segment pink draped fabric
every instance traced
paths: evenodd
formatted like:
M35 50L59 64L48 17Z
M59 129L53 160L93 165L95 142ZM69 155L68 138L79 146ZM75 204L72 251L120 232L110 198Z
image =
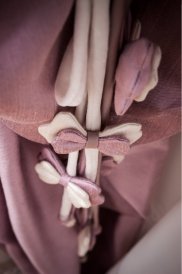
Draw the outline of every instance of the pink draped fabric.
M60 185L48 185L39 180L34 170L38 155L46 142L38 133L37 129L39 125L52 119L57 112L62 109L56 106L54 95L54 86L57 72L68 42L72 34L74 3L70 0L58 0L52 1L44 0L36 1L10 0L0 2L0 120L0 211L0 243L4 246L23 273L58 274L62 273L77 274L81 272L86 273L102 274L127 252L134 245L146 216L153 187L157 184L161 169L169 148L168 137L177 133L180 129L180 4L178 0L171 1L165 0L156 2L151 0L145 1L141 0L133 1L131 8L133 19L136 15L142 22L142 35L160 45L163 54L161 66L159 72L159 83L143 103L133 103L128 112L122 117L117 117L113 110L107 124L117 124L121 122L138 122L142 124L143 130L143 137L130 151L125 160L119 165L114 164L110 157L103 157L103 162L101 168L101 186L106 199L105 203L101 208L101 222L103 230L94 249L88 256L88 261L81 267L77 255L77 232L75 228L67 228L61 225L57 217L60 205L60 199L63 189ZM127 41L126 29L124 41Z
M11 222L11 226L19 244L27 256L31 264L38 273L78 273L79 269L77 254L77 235L75 230L67 228L61 225L57 215L59 211L62 188L58 186L51 186L43 183L38 178L34 171L34 167L37 162L37 155L41 149L41 145L29 142L19 137L5 127L1 125L0 134L1 166L0 171L3 191L6 198L6 204L8 211L8 216ZM8 155L11 155L10 159Z
M0 171L3 191L5 198L5 204L8 210L7 216L11 223L7 226L13 230L16 240L14 244L21 247L22 251L26 254L31 265L37 271L33 272L23 270L23 264L17 260L17 263L24 273L67 273L71 274L79 273L79 261L77 255L77 233L76 229L63 227L56 215L59 210L61 193L63 189L58 185L48 185L43 183L38 178L34 171L34 167L37 162L37 155L41 151L42 145L36 144L18 136L3 125L0 126L0 152L1 156ZM103 231L94 250L92 251L90 259L94 258L91 265L96 268L94 273L100 273L105 270L120 258L134 244L147 210L152 187L156 181L156 176L159 176L162 165L168 150L168 141L159 141L150 145L141 145L132 150L125 161L121 165L112 164L111 159L104 159L101 171L101 187L106 198L106 202L101 210L101 223L103 227ZM3 244L8 246L11 241L5 238ZM92 273L94 272L87 272L92 270L89 261L87 266L90 266L86 273ZM104 252L107 246L108 253ZM19 256L16 251L14 256Z

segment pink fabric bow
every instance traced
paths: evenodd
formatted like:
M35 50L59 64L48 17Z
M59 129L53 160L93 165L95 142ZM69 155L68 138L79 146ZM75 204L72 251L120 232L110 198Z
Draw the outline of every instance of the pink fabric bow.
M91 181L83 177L80 177L70 176L67 174L65 169L61 161L57 159L57 158L53 152L49 149L48 148L44 148L41 153L39 157L40 162L36 165L35 169L39 176L43 181L48 182L50 179L47 180L46 174L43 172L45 171L40 168L40 164L43 163L47 162L48 163L59 173L60 177L58 180L58 184L59 183L65 187L69 186L69 184L71 184L75 185L88 194L91 206L95 205L99 205L103 203L104 202L104 198L101 194L101 188L99 187ZM77 192L74 194L74 198L76 198L78 193ZM78 199L79 199L83 198L78 195Z
M64 129L60 131L51 143L56 153L61 154L67 154L72 152L81 150L85 148L97 148L100 152L109 156L120 155L126 155L130 149L130 145L129 141L121 136L117 135L107 136L103 137L99 137L99 133L95 132L87 132L87 136L84 136L79 130L70 128L71 129Z

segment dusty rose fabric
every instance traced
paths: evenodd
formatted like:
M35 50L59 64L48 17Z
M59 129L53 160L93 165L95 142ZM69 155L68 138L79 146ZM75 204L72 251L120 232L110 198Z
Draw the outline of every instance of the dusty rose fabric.
M0 115L1 119L5 119L10 127L11 127L21 135L25 136L29 139L44 143L43 138L38 134L37 129L38 125L53 118L57 108L54 96L54 86L58 68L67 44L72 32L73 22L73 15L68 18L72 10L73 4L73 0L43 1L45 0L38 1L34 0L30 2L19 0L8 1L0 3L0 16L1 20L0 29L0 87L1 85Z
M12 228L10 220L6 203L6 200L4 195L2 185L0 180L0 248L4 247L8 253L14 261L19 267L22 272L23 273L27 273L29 274L34 273L38 274L38 273L30 262L28 258L26 256L15 235ZM0 271L1 273L1 268Z
M1 180L0 217L0 243L4 245L23 273L39 273L44 274L59 273L77 274L81 272L77 254L77 230L69 229L61 225L57 218L62 190L59 186L51 186L41 182L34 171L34 166L37 162L37 156L43 147L44 139L38 134L37 127L44 122L50 121L58 110L54 98L54 85L58 69L67 44L72 34L73 20L73 2L60 0L50 1L45 0L37 1L10 0L0 2L0 117L2 121L0 128L0 176ZM143 221L146 215L152 190L158 179L162 165L168 150L168 141L164 139L178 132L180 127L180 0L146 1L133 1L132 8L132 16L140 18L142 25L142 36L146 37L161 47L163 55L159 73L159 83L143 103L133 103L131 107L123 117L117 117L113 109L108 124L117 124L121 122L138 122L142 124L143 130L143 136L136 146L132 148L121 165L115 165L110 158L104 156L101 172L101 186L107 201L101 210L101 223L103 230L93 251L88 255L88 262L82 266L83 273L102 274L131 248L137 239Z
M52 186L42 183L34 171L34 167L37 162L37 156L41 149L41 145L29 142L19 137L1 125L0 132L0 144L1 164L0 173L3 191L6 201L10 222L18 243L27 256L31 265L35 268L38 273L79 273L79 267L77 255L77 236L76 231L72 229L68 229L61 225L57 215L59 211L62 188L59 186ZM8 156L11 154L11 162ZM69 240L71 244L68 244Z

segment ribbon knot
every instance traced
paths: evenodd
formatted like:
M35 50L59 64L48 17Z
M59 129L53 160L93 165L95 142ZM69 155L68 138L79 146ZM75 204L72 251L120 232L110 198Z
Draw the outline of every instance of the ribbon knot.
M99 132L97 131L87 131L87 139L85 147L88 148L98 148L99 144Z
M71 180L71 176L70 176L66 173L62 175L61 176L59 181L59 185L60 184L65 187L67 187L69 183Z
M41 180L47 183L52 184L60 184L66 188L70 199L73 205L77 208L88 208L94 205L99 205L104 202L104 198L101 193L101 188L94 183L90 180L83 177L70 176L70 175L66 173L64 166L61 161L57 159L57 158L51 150L45 147L39 157L40 162L35 166L35 170Z

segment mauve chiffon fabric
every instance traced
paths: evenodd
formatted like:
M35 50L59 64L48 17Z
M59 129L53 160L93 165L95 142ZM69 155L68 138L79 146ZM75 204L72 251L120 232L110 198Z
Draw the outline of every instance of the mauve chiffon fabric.
M102 274L126 253L134 244L139 236L141 228L147 214L153 187L157 184L163 164L169 149L169 142L168 137L180 131L180 0L146 1L133 1L132 8L132 15L140 18L142 25L142 35L160 45L163 54L159 74L159 83L143 103L134 103L128 112L122 117L117 118L113 110L108 123L113 124L126 121L142 123L143 129L143 137L138 145L134 146L121 164L115 165L109 157L103 157L103 162L101 168L101 186L107 202L102 206L100 213L101 224L103 228L102 234L98 238L95 248L88 256L88 261L81 267L77 254L77 232L75 228L67 228L62 226L58 218L62 189L60 185L48 185L39 180L34 170L38 155L46 142L37 132L38 125L51 120L61 108L57 108L54 97L54 85L58 69L67 44L72 34L74 3L69 0L45 0L35 1L9 0L0 2L0 119L0 174L0 243L4 246L23 273L56 274L65 273L70 274L89 273Z

